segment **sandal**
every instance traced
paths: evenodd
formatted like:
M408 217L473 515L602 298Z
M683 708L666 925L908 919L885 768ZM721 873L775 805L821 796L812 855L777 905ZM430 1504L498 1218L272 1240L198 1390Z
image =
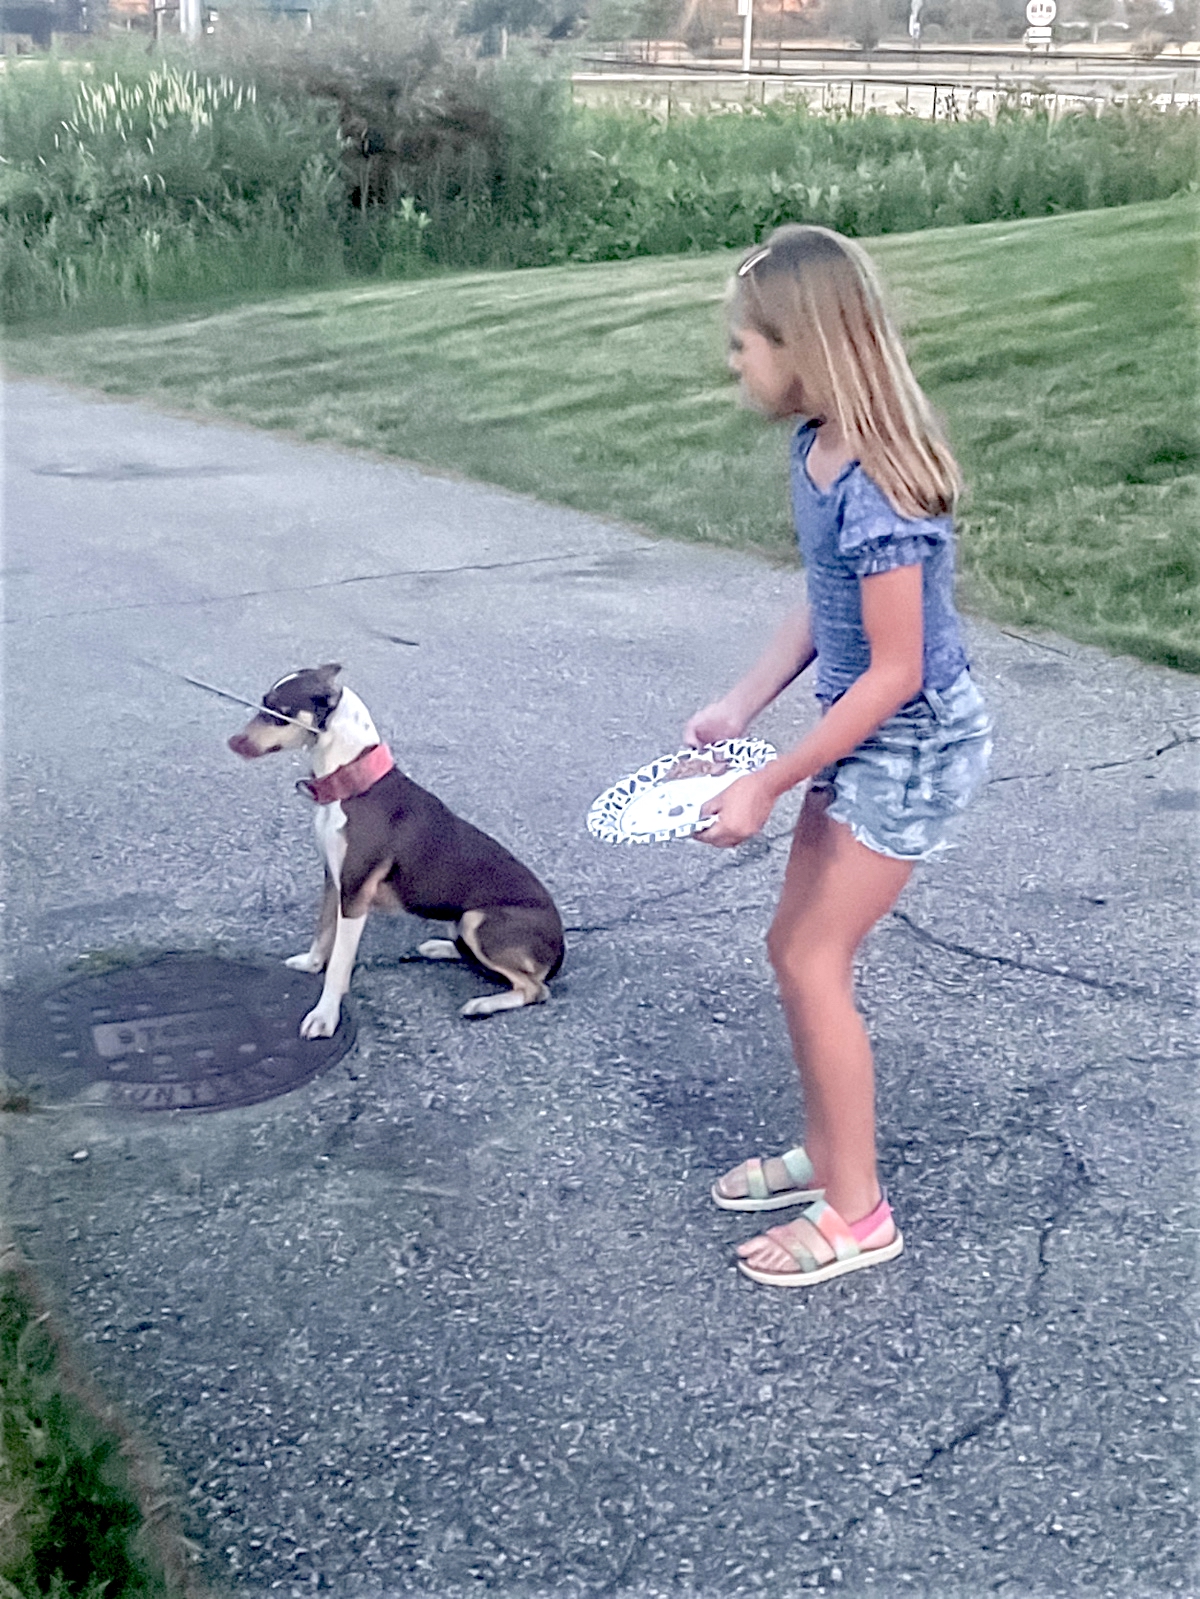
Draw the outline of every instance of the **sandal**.
M876 1209L859 1221L849 1224L822 1199L808 1207L802 1218L821 1234L834 1251L833 1259L822 1261L802 1244L782 1236L782 1229L772 1229L765 1235L793 1258L798 1270L791 1272L772 1272L753 1267L740 1258L737 1263L740 1272L755 1282L782 1287L807 1287L847 1273L894 1259L904 1248L902 1234L896 1229L892 1238L875 1248L863 1249L861 1243L891 1219L891 1211L885 1194Z
M809 1203L823 1197L823 1189L813 1184L814 1171L810 1160L802 1147L797 1146L777 1157L783 1164L792 1182L790 1186L773 1190L769 1186L764 1175L764 1160L755 1158L743 1162L747 1180L747 1194L740 1196L727 1196L719 1188L720 1179L712 1185L711 1195L715 1204L722 1209L747 1212L760 1212Z

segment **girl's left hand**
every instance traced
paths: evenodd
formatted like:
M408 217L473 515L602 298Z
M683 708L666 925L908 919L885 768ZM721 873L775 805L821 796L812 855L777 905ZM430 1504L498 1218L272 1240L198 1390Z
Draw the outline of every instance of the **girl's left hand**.
M770 818L776 797L764 782L762 773L753 773L739 779L708 801L702 808L701 816L715 815L719 818L715 824L693 835L696 841L720 848L732 848L760 832Z

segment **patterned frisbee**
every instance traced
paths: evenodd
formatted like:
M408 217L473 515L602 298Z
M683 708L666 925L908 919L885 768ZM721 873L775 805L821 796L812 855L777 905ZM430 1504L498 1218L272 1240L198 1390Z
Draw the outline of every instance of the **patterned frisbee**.
M598 796L587 815L587 830L600 841L611 843L665 842L690 836L709 827L716 818L701 818L700 811L706 802L741 777L750 774L776 758L776 748L762 740L739 738L718 741L702 748L684 748L651 761Z

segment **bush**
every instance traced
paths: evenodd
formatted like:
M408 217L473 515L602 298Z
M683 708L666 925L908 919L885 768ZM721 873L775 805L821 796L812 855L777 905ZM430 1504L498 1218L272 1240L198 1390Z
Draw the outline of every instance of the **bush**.
M665 249L740 247L784 220L816 222L859 236L1031 216L1167 196L1187 187L1195 175L1196 118L1190 111L1171 115L1134 103L1096 117L1083 113L1052 120L1045 110L1012 108L992 123L983 117L936 123L880 114L826 119L794 108L712 115L662 124L644 116L587 113L580 120L591 134L586 143L605 173L603 204L593 211L594 225L578 232L582 218L571 207L569 254L652 253Z

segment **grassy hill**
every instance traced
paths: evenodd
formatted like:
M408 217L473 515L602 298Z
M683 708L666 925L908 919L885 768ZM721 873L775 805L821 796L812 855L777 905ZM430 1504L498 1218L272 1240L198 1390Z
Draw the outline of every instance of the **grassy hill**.
M720 301L731 258L724 253L351 286L114 330L23 329L6 344L9 367L167 406L373 450L629 521L669 537L705 540L791 559L784 462L786 434L739 410L725 370ZM889 282L918 375L945 416L971 485L961 522L965 605L1004 623L1042 627L1187 670L1200 671L1196 479L1198 461L1195 196L1024 222L936 230L867 241Z

